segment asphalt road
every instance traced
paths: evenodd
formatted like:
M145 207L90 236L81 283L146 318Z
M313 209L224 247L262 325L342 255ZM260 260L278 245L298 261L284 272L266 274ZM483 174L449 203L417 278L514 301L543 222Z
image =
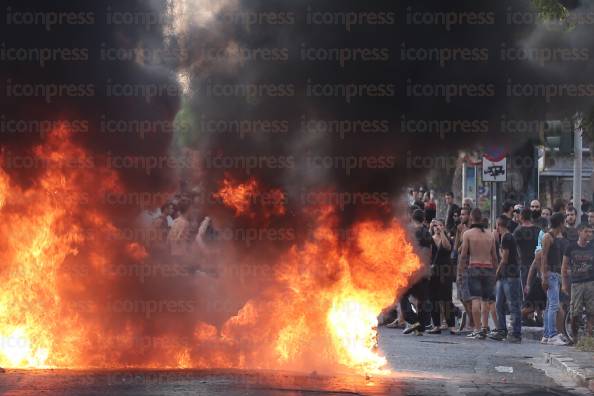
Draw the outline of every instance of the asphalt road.
M543 353L564 347L541 345L538 341L525 340L520 344L511 344L489 340L481 340L469 339L463 336L453 336L448 334L416 336L402 334L401 330L381 328L380 347L395 371L402 373L411 373L425 378L436 377L435 381L443 385L443 394L462 395L494 395L503 394L526 395L545 395L580 394L583 390L573 388L573 384L558 373L552 371L547 374L541 369L543 364ZM556 384L555 380L564 382L564 386Z
M511 394L516 395L563 395L578 394L574 390L557 384L541 370L531 365L541 359L544 348L561 348L542 346L534 341L527 341L519 345L500 343L488 340L482 341L447 335L427 335L420 337L402 335L400 330L383 328L381 332L380 347L395 371L392 377L338 376L324 376L313 373L303 374L294 373L216 370L150 371L83 371L79 372L54 370L26 371L9 370L0 376L0 395L101 395L105 394L132 395L270 395L276 396L309 395L465 395L469 396Z

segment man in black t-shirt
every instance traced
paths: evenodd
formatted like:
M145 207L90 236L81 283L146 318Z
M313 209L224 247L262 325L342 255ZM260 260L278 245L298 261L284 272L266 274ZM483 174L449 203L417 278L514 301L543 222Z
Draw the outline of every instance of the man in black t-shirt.
M502 215L506 217L510 220L508 223L508 228L509 232L513 233L513 232L518 225L513 219L513 217L514 209L515 205L513 201L508 200L503 203L502 210Z
M453 192L448 192L445 194L446 214L446 229L451 236L455 231L455 226L454 213L458 212L460 209L458 205L454 203L454 196Z
M496 274L497 278L496 289L496 305L498 324L498 330L489 334L489 338L501 341L507 338L508 342L515 343L521 342L521 314L522 288L520 278L520 264L518 256L518 247L515 239L508 229L510 220L507 216L502 215L497 220L497 232L501 235L500 254L500 259ZM512 335L507 335L506 316L506 305L512 317Z
M531 210L526 208L521 213L521 223L512 234L515 239L518 247L522 285L525 286L529 269L534 259L535 253L534 254L538 241L538 237L540 232L540 228L532 223L532 214Z
M588 333L592 334L592 323L594 320L594 248L591 242L592 236L592 228L586 224L580 224L578 227L578 240L570 243L566 249L564 255L562 267L562 288L565 293L569 293L569 278L571 281L571 293L572 331L577 342L579 318L584 307L588 318Z

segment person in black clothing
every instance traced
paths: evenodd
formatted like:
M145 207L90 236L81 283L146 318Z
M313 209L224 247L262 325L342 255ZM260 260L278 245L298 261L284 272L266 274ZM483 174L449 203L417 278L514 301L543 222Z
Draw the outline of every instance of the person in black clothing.
M514 207L515 205L513 201L509 200L505 201L502 207L503 215L507 217L510 221L508 225L509 232L513 232L518 225L519 224L514 221L513 222L513 217Z
M490 338L501 341L507 338L508 342L517 343L521 342L521 313L522 289L520 278L520 265L518 255L518 249L515 238L509 231L508 226L510 219L502 215L497 219L497 228L498 232L501 236L500 253L500 259L496 273L497 280L496 287L496 306L498 323L497 326L497 331L490 334ZM506 305L512 317L512 334L508 336L507 331L505 311Z
M538 236L540 232L540 228L532 223L532 213L530 209L524 209L521 213L521 222L520 224L513 233L513 235L518 245L520 260L520 268L522 283L525 287L529 268L534 259L535 253L534 254L538 241Z
M571 325L575 340L577 342L579 320L582 311L585 307L588 321L588 326L587 333L592 335L592 323L594 319L594 248L591 242L592 236L592 228L586 224L580 224L578 227L578 240L570 243L565 252L562 265L562 290L569 295L571 284L571 309L572 315Z
M454 213L459 211L460 209L458 205L454 203L454 196L453 192L447 192L445 195L445 202L447 210L446 211L446 224L445 224L447 232L451 235L455 233L455 228Z
M411 325L402 332L406 334L414 333L416 335L422 335L430 320L430 309L427 307L428 303L428 280L426 276L418 281L404 294L400 300L400 309L405 321ZM429 256L428 251L431 247L432 242L432 238L428 229L424 223L425 214L423 210L418 209L413 212L412 219L412 225L414 232L415 238L422 251L420 256ZM417 299L417 313L415 313L409 300L411 295Z
M444 229L444 224L443 220L434 220L430 227L432 235L431 277L429 283L429 292L432 309L431 316L433 324L433 328L427 332L430 334L441 334L441 317L440 312L443 312L451 334L455 334L455 318L454 307L452 299L452 279L453 269L450 258L451 250L451 242Z
M534 224L543 230L546 230L548 227L548 218L542 217L542 211L540 201L536 200L532 200L530 204L530 210L532 214L532 220ZM550 218L550 212L549 215Z
M516 229L513 234L518 246L521 279L523 292L529 290L533 287L538 286L538 279L533 279L531 287L526 287L530 268L535 257L535 252L538 242L538 237L541 230L538 226L534 225L532 221L533 212L529 209L524 209L521 214L521 224ZM528 299L528 293L524 293L524 302L522 311L523 321L523 325L535 325L528 316L535 311L535 307L539 303L542 305L544 301L537 302Z

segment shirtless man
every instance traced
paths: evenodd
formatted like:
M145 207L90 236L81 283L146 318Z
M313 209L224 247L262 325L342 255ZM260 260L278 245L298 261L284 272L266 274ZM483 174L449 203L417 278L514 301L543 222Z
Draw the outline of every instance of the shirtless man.
M495 239L492 233L484 228L481 210L476 208L471 211L470 229L463 234L458 267L458 276L461 277L468 266L468 276L470 296L472 301L472 312L474 324L474 331L467 337L478 339L485 339L487 334L489 313L491 304L495 301L495 285L496 281L495 270L497 261Z

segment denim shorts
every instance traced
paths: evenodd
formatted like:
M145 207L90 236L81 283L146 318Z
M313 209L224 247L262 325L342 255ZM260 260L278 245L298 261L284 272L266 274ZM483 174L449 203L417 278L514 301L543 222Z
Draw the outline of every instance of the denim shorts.
M458 277L456 281L457 291L458 297L460 301L465 302L470 301L471 297L469 287L469 282L468 269L466 269L462 275Z
M496 300L495 295L495 290L496 280L495 269L487 268L476 268L470 267L468 270L468 284L470 295L472 299L479 299L493 302Z

